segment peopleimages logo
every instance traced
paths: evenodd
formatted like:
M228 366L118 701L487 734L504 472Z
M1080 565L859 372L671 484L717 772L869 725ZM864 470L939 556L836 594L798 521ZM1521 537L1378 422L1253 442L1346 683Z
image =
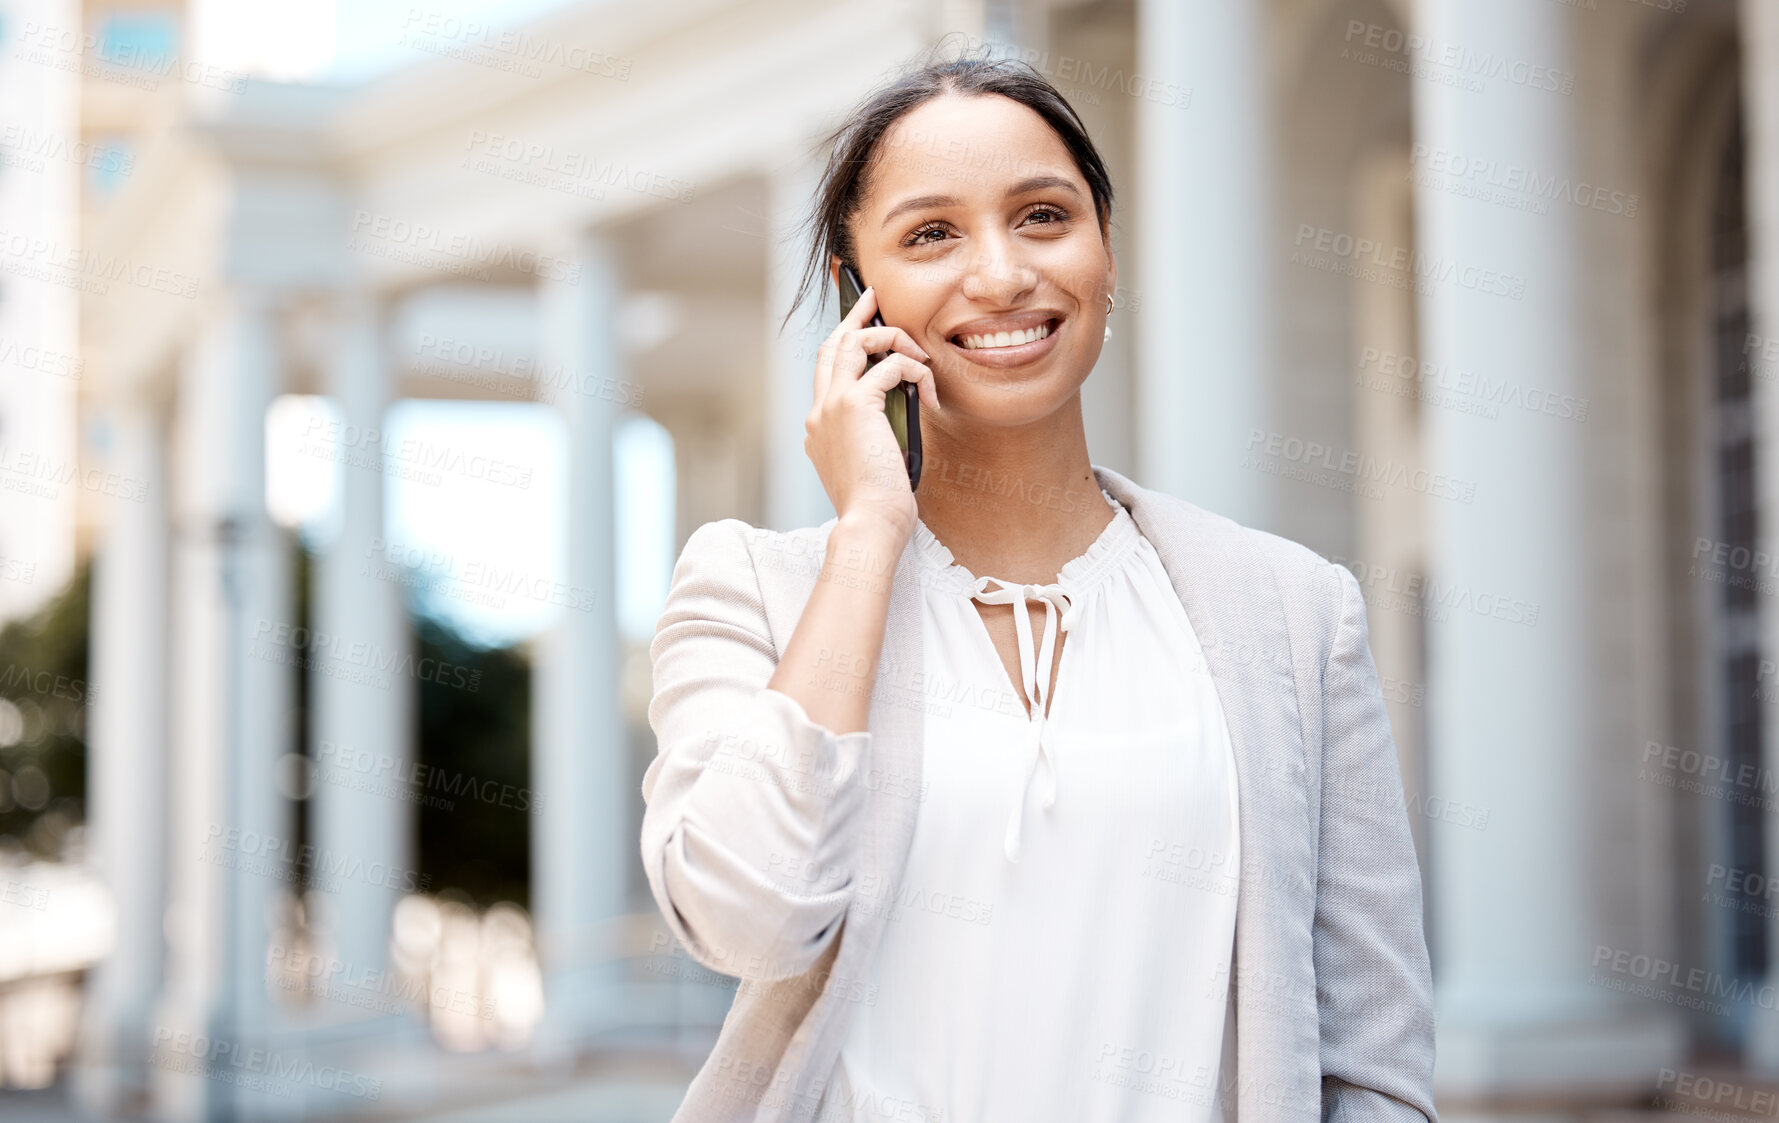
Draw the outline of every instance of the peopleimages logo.
M407 649L389 650L377 644L260 617L251 636L247 653L250 657L309 669L312 662L320 672L348 681L365 682L387 690L394 674L409 675L444 686L478 691L483 672L428 656L417 659Z
M367 862L359 856L341 854L308 844L297 844L294 840L247 829L210 824L205 836L200 861L227 869L236 869L281 880L293 880L297 870L311 870L311 880L330 892L343 880L411 892L430 890L431 875L377 861Z
M480 129L470 129L465 147L470 153L462 166L538 186L561 190L571 194L588 194L571 188L597 185L614 187L682 203L693 202L696 182L671 177L650 169L633 168L616 160L561 148L551 144L506 134L492 134ZM603 199L603 191L589 196Z
M1717 972L1619 948L1597 944L1591 965L1596 969L1589 979L1592 984L1651 998L1673 1005L1727 1015L1735 1004L1747 1003L1768 1010L1779 1009L1779 993L1772 984L1725 976Z
M545 64L593 75L627 82L633 61L575 43L462 18L441 11L410 7L403 21L400 41L408 46L524 74L529 77L540 77Z
M1523 299L1528 284L1527 278L1423 252L1399 245L1388 245L1369 238L1301 222L1293 244L1292 262L1373 281L1402 280L1396 287L1413 287L1418 292L1427 293L1420 283L1454 284L1460 287L1513 300Z
M1319 442L1281 433L1251 427L1245 449L1244 467L1252 467L1257 454L1279 462L1299 465L1362 485L1380 484L1468 504L1475 500L1476 482L1352 450L1339 450ZM1377 488L1349 487L1344 490L1357 490L1371 498L1380 498Z
M379 1099L383 1081L333 1065L318 1066L306 1058L288 1056L264 1047L245 1048L234 1041L157 1026L153 1039L152 1065L167 1071L184 1072L265 1089L279 1095L289 1094L291 1084L300 1084L369 1100Z
M239 94L245 90L246 76L213 63L204 63L161 52L128 36L110 37L69 27L45 24L35 20L24 20L15 57L41 65L150 90L157 89L161 78L171 77L191 84Z
M1494 52L1480 51L1468 46L1357 19L1350 19L1346 27L1344 51L1351 52L1358 46L1398 57L1398 63L1411 59L1435 72L1415 76L1434 78L1475 91L1483 89L1480 79L1495 79L1532 89L1568 95L1575 89L1574 72L1523 59L1511 58ZM1376 57L1354 56L1353 61L1377 63ZM1402 65L1386 67L1401 70Z
M1585 421L1590 405L1590 399L1525 385L1513 379L1501 378L1369 345L1361 351L1360 372L1354 384L1389 392L1394 386L1419 385L1433 391L1451 391L1457 398L1435 393L1419 394L1419 400L1447 406L1457 411L1478 414L1492 420L1499 416L1499 407L1511 407L1564 420Z
M429 225L357 209L351 228L353 237L348 247L374 252L376 247L397 247L416 253L454 259L463 265L498 266L551 281L579 284L582 266L554 256L516 248L510 244L486 241L460 232L449 232Z
M112 282L189 299L196 297L198 286L197 277L148 263L57 243L32 231L0 230L0 271L99 295L106 295Z
M77 356L28 343L21 344L17 339L0 338L0 364L7 365L53 377L58 377L78 381L82 376L84 361Z
M35 670L27 665L12 663L0 669L0 694L10 693L15 696L20 692L28 692L78 703L90 703L96 700L96 691L83 679L45 670Z
M122 176L130 174L134 164L134 156L125 148L118 145L104 145L34 129L27 125L14 123L0 126L0 145L11 155L22 157L35 165L32 170L41 171L45 160L68 163Z
M524 787L494 779L479 778L471 774L449 771L418 761L399 759L389 754L359 749L323 738L316 761L318 778L324 782L416 802L431 800L427 805L453 809L455 798L468 798L487 804L524 812L541 813L543 796ZM436 792L452 797L448 801L424 793Z
M1472 156L1449 149L1417 143L1411 147L1411 164L1457 183L1467 183L1480 187L1493 188L1506 194L1499 199L1478 195L1486 201L1518 202L1537 213L1548 213L1548 201L1556 201L1627 218L1635 217L1641 204L1639 195L1539 171L1525 166ZM1427 180L1427 186L1441 187L1439 181Z

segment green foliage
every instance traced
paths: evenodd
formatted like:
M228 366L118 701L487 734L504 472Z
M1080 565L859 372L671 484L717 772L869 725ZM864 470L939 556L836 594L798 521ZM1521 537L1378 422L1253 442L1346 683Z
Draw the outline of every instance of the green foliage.
M461 636L445 622L416 609L425 599L408 597L409 621L414 630L414 664L450 668L449 672L419 677L414 793L418 836L416 867L431 892L447 894L483 907L503 899L526 906L529 899L529 849L531 828L529 662L524 652L510 648L484 649ZM315 561L306 550L298 550L294 619L302 626L311 627ZM301 751L308 752L313 684L297 675L295 728ZM299 841L310 842L306 815L299 807L295 825Z
M415 632L414 665L450 666L450 672L420 677L414 791L418 836L416 867L431 892L442 892L484 907L502 899L525 906L529 901L530 777L529 661L524 653L512 648L483 649L456 633L446 622L415 611L415 598L409 598L409 620ZM315 561L306 549L296 551L294 621L312 628ZM299 672L296 683L294 728L300 751L309 753L313 685ZM293 824L299 842L313 842L301 804Z
M529 837L535 813L530 781L529 660L514 648L483 649L465 640L443 623L423 616L415 620L418 659L431 659L465 669L475 688L452 684L459 676L438 676L449 681L422 680L419 689L419 758L430 799L420 805L419 868L435 889L461 889L483 907L501 899L529 906Z
M84 821L86 778L86 723L91 692L88 673L91 566L83 563L71 583L33 615L0 628L0 848L22 847L43 858L59 857L70 832Z
M535 812L530 783L530 660L516 648L479 648L436 619L414 617L416 658L451 664L463 673L419 681L418 752L427 800L418 808L419 866L435 890L456 889L484 906L500 899L528 905L530 834ZM87 760L85 736L89 698L90 565L83 564L70 584L35 615L0 628L0 800L0 848L24 848L44 858L60 857L69 833L84 822ZM307 623L311 566L300 550L296 574L297 618ZM310 692L298 673L296 731L306 741Z

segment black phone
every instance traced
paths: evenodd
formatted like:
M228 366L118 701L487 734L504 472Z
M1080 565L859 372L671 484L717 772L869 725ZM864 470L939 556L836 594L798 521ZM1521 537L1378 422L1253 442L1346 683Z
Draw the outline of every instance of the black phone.
M915 383L904 381L885 395L885 413L895 434L909 478L911 490L918 487L921 468L921 449L918 393ZM865 287L859 275L849 266L842 263L837 270L842 319L847 316L861 297ZM873 326L885 326L880 313L875 313L869 322ZM867 361L867 369L881 359L882 355L869 355Z

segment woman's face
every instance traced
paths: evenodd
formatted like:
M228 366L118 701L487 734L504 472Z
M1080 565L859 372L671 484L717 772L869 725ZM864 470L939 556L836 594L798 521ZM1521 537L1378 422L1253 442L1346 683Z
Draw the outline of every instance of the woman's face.
M1100 228L1091 192L1059 136L1032 110L1006 97L943 95L903 115L881 141L852 230L863 279L876 289L884 322L904 329L928 352L944 407L932 424L965 418L992 425L1021 425L1049 415L1075 395L1097 360L1104 338L1106 294L1116 288L1116 266Z

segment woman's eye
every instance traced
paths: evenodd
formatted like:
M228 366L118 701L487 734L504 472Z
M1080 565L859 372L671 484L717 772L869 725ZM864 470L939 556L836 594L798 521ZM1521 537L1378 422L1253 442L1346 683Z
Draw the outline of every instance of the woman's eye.
M943 239L945 232L944 225L937 223L929 223L917 228L906 237L903 244L910 245L932 244Z
M1027 218L1028 222L1036 221L1037 224L1047 224L1067 221L1069 215L1057 207L1041 206L1028 213Z

